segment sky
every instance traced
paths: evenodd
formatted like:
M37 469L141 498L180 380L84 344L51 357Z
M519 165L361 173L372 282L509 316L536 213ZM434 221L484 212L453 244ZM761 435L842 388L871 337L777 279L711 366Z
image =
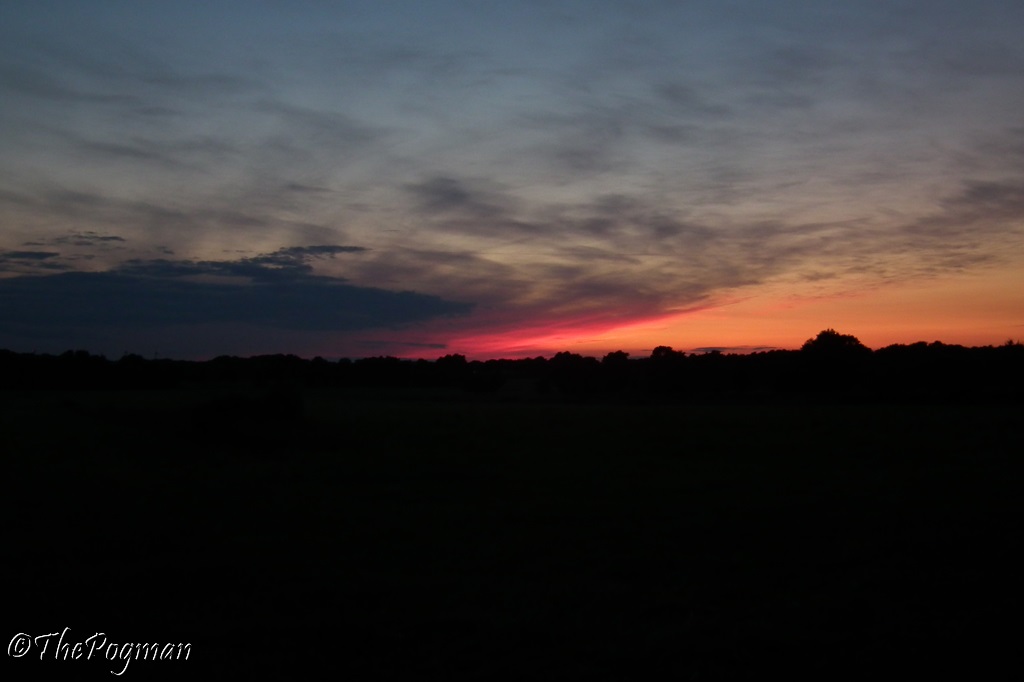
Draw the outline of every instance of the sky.
M797 347L826 327L854 335L871 348L923 340L986 346L1024 337L1024 4L1017 0L772 0L470 0L11 1L0 3L0 348L45 354L80 348L116 358L124 353L192 359L287 352L306 357L531 357L563 351L599 356L618 349L643 357L657 346L739 352Z

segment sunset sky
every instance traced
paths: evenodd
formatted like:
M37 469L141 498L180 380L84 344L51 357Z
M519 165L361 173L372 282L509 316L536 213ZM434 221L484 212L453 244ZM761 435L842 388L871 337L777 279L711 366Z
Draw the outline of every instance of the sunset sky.
M566 350L596 356L619 349L643 356L660 344L684 350L794 348L829 326L875 347L921 340L984 346L1024 337L1024 3L1019 0L688 0L479 0L79 1L0 2L0 349L52 353L78 347L115 358L126 352L201 360L224 354L292 353L306 357L524 357Z

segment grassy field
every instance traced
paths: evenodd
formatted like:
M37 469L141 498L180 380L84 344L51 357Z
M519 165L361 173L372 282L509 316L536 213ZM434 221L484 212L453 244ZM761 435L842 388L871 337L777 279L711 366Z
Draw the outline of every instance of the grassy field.
M1016 592L1022 536L1020 493L1024 437L1018 406L693 406L530 405L313 392L279 397L207 391L7 394L0 395L0 451L4 452L5 564L10 608L4 608L8 635L72 630L80 639L102 630L117 641L191 641L187 663L133 661L125 676L270 673L282 680L304 676L323 660L343 679L638 679L737 679L773 671L862 678L872 672L981 671L996 661L1014 661L1018 631L1001 624L1018 622L1022 603ZM20 673L109 674L108 663L51 661L29 656L15 661Z

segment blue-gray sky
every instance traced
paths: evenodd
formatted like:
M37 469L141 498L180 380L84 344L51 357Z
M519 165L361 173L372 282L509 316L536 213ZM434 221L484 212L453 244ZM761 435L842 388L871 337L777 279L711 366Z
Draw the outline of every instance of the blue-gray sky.
M796 345L828 325L878 343L940 338L954 342L997 343L1024 330L1024 3L1002 0L774 1L490 1L89 2L43 0L0 4L0 346L43 353L78 347L115 355L125 350L188 357L279 352L329 356L464 353L495 356L570 350L643 352L654 346Z

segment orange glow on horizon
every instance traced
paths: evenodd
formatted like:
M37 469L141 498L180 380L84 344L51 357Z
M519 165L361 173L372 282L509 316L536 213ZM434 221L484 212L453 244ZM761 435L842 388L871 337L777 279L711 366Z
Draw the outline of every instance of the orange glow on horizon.
M654 316L622 324L610 322L605 319L564 320L528 327L518 327L500 331L469 335L453 339L448 345L474 359L507 358L520 358L552 355L562 351L593 354L603 348L609 348L605 353L625 348L611 347L618 342L631 342L633 338L653 337L657 331L667 329L670 321L676 318L678 314Z
M637 357L647 356L654 347L663 345L690 352L705 348L721 348L728 352L748 352L765 348L795 349L827 327L856 336L864 344L875 349L890 345L937 341L968 346L998 345L1009 339L1024 339L1024 287L1009 286L1005 278L961 276L913 284L897 284L811 298L796 296L786 286L760 287L759 293L737 291L735 297L686 312L651 316L624 324L597 319L553 321L545 324L458 336L447 341L448 352L461 353L472 359L549 357L561 350L598 357L619 349ZM1015 271L1004 276L1020 279Z

